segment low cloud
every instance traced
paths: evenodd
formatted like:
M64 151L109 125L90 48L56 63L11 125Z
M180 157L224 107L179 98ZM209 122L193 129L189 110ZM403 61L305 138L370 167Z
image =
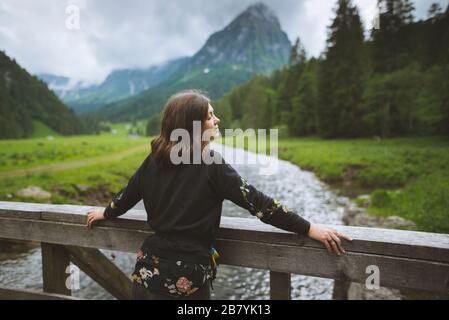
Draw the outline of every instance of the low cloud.
M193 55L205 42L211 34L225 27L241 12L256 1L252 0L209 1L203 0L173 0L169 1L155 0L144 1L138 0L129 0L125 2L117 0L76 0L64 1L42 0L1 0L0 5L0 49L4 50L32 73L51 73L89 82L101 82L111 70L126 68L142 68L178 57ZM299 35L310 55L318 56L324 49L327 32L336 2L335 0L268 0L264 1L276 14L292 42ZM371 27L371 22L376 12L375 4L378 0L354 0L359 8L366 28ZM66 8L72 4L79 9L79 29L68 29L65 22L72 17L66 13ZM430 1L426 0L415 0L416 16L421 18L426 16ZM440 0L441 5L445 8L449 0Z

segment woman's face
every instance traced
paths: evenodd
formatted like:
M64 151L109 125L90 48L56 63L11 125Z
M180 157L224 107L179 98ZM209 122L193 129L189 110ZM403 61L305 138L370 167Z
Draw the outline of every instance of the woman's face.
M204 131L208 129L212 131L211 133L211 137L218 137L220 133L219 130L219 126L220 120L219 118L215 116L213 107L209 104L208 116L204 122Z

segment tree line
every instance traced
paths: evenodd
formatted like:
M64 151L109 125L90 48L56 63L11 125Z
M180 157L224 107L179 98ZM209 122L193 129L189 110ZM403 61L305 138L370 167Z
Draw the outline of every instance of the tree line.
M14 59L10 59L3 51L0 51L0 139L6 139L27 138L32 136L35 132L34 122L40 122L59 134L68 135L99 132L101 129L99 120L93 116L89 115L80 118L75 115L74 111L70 109L60 101L58 97L49 89L45 83L36 77L30 74L18 64Z
M445 11L436 3L429 8L427 19L415 21L413 4L408 0L378 0L379 16L375 26L366 38L358 9L350 0L338 0L332 21L329 27L326 48L319 58L308 58L305 48L298 38L292 48L288 66L276 71L270 76L255 75L249 82L235 88L216 103L217 114L221 115L222 128L280 128L291 136L317 135L326 138L349 138L369 136L390 137L394 136L415 135L449 134L449 5Z

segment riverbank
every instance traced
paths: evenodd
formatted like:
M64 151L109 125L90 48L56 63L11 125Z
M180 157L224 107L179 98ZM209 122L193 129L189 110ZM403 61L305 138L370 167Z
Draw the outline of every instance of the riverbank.
M289 161L299 166L303 169L314 172L319 178L333 187L340 193L355 199L358 195L367 194L371 197L370 204L366 210L370 214L383 217L398 216L416 223L416 230L449 234L449 141L441 137L377 139L324 140L319 138L297 138L279 139L279 158ZM229 139L226 144L233 145Z

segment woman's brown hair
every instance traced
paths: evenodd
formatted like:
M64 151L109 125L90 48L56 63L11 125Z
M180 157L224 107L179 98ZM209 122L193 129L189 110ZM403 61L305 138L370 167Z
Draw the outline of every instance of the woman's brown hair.
M177 93L170 97L165 105L162 117L161 128L160 135L151 142L152 153L157 165L161 167L167 166L171 164L170 157L171 150L179 141L171 141L170 136L175 129L183 129L187 130L190 136L190 143L192 146L193 140L193 125L194 121L201 121L201 125L207 119L210 100L205 94L198 90L186 90Z

